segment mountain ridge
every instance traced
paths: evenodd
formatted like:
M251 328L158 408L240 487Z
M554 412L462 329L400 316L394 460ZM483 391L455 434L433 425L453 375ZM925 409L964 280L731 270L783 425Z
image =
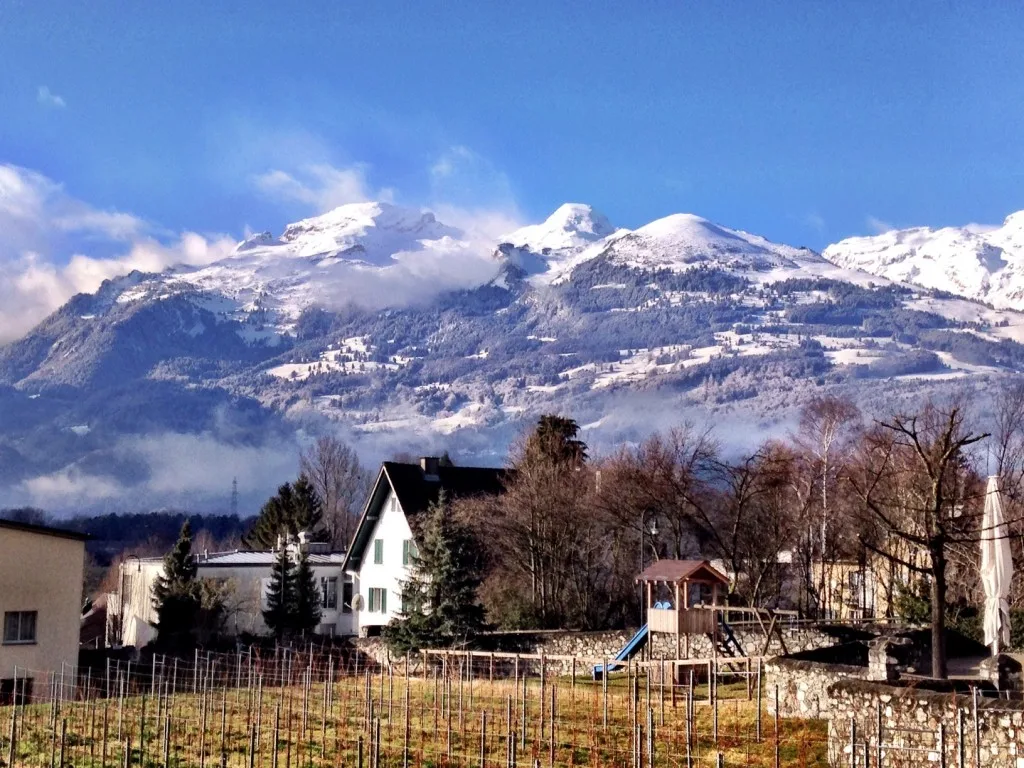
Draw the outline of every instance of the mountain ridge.
M633 230L619 229L589 206L567 203L544 221L484 244L423 211L381 204L359 204L290 225L278 236L261 232L240 242L232 254L213 264L110 279L94 294L77 295L24 337L0 349L0 501L108 506L149 493L164 503L209 504L230 481L222 472L238 472L254 488L270 491L311 434L339 431L373 459L416 445L424 452L449 448L473 461L499 461L514 434L539 413L557 411L577 416L595 450L686 419L738 424L737 446L757 433L783 429L802 400L824 391L840 392L865 403L883 397L887 408L900 399L985 382L1024 370L1024 316L833 263L812 250L782 244L690 214L672 214ZM165 479L173 465L188 482ZM207 457L202 472L194 465L194 455Z

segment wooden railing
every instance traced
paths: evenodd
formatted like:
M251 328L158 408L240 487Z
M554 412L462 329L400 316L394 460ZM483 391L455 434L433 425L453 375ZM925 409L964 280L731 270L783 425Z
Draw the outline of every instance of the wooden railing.
M673 609L662 609L650 608L648 612L648 624L650 631L675 634L678 630L679 634L705 634L713 632L715 628L716 617L714 611L700 608L685 609L681 611Z

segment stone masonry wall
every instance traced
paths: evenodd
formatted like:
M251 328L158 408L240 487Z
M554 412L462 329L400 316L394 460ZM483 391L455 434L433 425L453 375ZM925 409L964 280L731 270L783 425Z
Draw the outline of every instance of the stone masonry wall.
M827 717L832 708L832 702L828 691L831 685L841 679L851 678L862 679L868 675L868 667L842 664L829 664L776 657L767 661L764 666L765 680L764 690L769 713L775 714L775 690L778 689L778 708L780 717L807 719L819 719Z
M602 632L580 632L568 631L525 633L504 633L492 635L483 640L489 650L502 650L553 655L572 655L597 661L614 658L632 637L634 629ZM773 634L766 652L764 636L760 629L735 629L734 634L743 652L746 656L775 655L786 652L791 653L830 646L836 643L836 638L824 631L813 627L781 628L785 650L777 635ZM675 635L654 633L644 657L654 660L675 658ZM711 641L704 635L690 637L690 658L710 658L713 654Z
M614 658L634 635L634 630L587 632L563 631L498 633L482 636L478 645L484 651L574 657L580 660L577 671L581 671L584 663L600 663ZM810 627L782 629L786 649L789 653L834 645L836 638L826 632ZM392 663L405 660L391 658L386 646L380 638L359 638L352 641L354 646L366 656L381 664ZM675 636L660 633L652 635L652 641L644 653L644 658L652 660L675 658ZM735 631L736 638L745 654L759 657L764 649L764 637L760 629ZM710 658L712 654L711 642L706 636L693 636L691 640L690 658ZM783 649L777 636L773 636L766 655L782 653ZM553 660L551 670L565 675L569 672L569 661L562 664Z
M829 730L829 760L831 766L865 765L865 751L871 766L901 768L983 765L987 768L1024 768L1024 702L985 698L978 699L976 720L972 695L937 692L848 679L834 683L828 690L831 706ZM856 755L852 754L851 741L856 743Z

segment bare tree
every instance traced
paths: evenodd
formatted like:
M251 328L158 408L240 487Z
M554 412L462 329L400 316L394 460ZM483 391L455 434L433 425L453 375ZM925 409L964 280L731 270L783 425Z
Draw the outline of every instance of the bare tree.
M372 479L368 471L362 466L356 453L350 446L333 436L320 436L310 450L301 455L300 470L311 482L323 505L323 519L332 546L338 550L348 547L358 521L359 513L369 491Z
M945 406L927 403L918 414L896 414L867 433L862 440L856 468L849 474L849 484L863 505L863 511L872 530L861 537L866 547L909 572L924 575L931 581L932 676L943 679L947 676L945 638L948 556L954 545L979 542L979 521L983 491L978 476L972 469L966 449L988 436L968 431L964 406L956 400Z
M624 620L628 604L621 593L624 584L626 598L631 593L633 570L623 579L621 531L613 529L593 503L596 483L595 473L586 460L586 447L578 438L578 427L572 420L547 415L514 446L512 466L503 495L482 497L457 505L470 519L490 554L490 572L482 590L491 618L505 625L542 627L577 626L593 628Z
M594 502L622 530L632 534L634 552L642 541L650 559L665 557L680 559L702 556L708 540L706 509L711 501L713 484L719 464L719 449L709 430L700 430L688 423L662 434L654 434L635 447L624 447L617 454L601 463L599 469L599 492ZM648 529L653 521L657 524L657 535L650 535Z
M793 476L795 486L809 514L805 540L800 548L807 595L820 614L828 610L832 602L829 587L832 581L832 567L842 548L843 540L842 517L833 513L834 503L852 440L861 426L861 415L855 404L847 398L824 396L814 398L801 410L798 430L790 437L797 450ZM813 564L816 558L819 563L818 580L815 584Z

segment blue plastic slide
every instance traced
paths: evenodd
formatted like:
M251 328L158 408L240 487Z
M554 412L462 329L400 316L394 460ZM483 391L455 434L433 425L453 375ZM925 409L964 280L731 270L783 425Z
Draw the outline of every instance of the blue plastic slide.
M600 680L606 671L610 673L622 667L624 662L630 659L638 652L642 649L647 642L649 636L648 625L644 624L636 633L620 652L616 655L615 659L607 664L607 671L604 664L595 665L593 669L593 680Z

